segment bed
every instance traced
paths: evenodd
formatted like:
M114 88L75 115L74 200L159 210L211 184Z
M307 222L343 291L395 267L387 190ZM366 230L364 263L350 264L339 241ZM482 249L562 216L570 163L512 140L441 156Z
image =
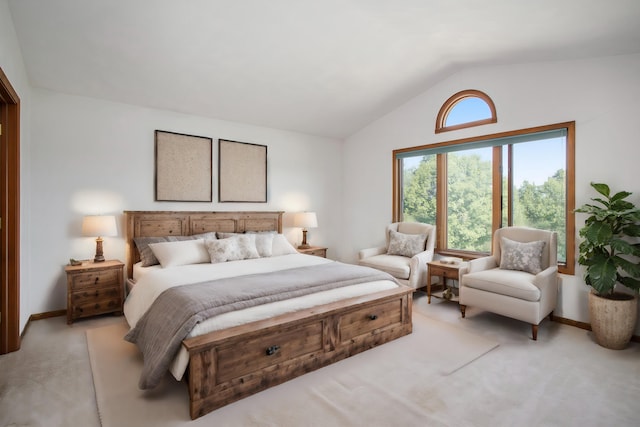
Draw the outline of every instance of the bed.
M371 276L376 279L335 288L318 288L318 292L300 294L286 299L224 313L198 325L183 339L168 368L172 375L187 382L190 400L190 416L194 419L225 405L350 356L411 333L412 289L387 279ZM148 304L159 304L158 289L151 291L151 287L175 280L179 285L203 282L204 277L224 281L226 277L235 276L230 280L248 280L247 287L255 287L252 282L279 279L275 274L289 274L289 280L311 280L298 272L350 267L316 256L300 254L293 250L283 250L276 254L276 240L282 241L282 212L202 212L180 211L125 211L126 225L126 265L129 294L125 303L125 315L132 329L144 320ZM230 233L226 236L270 233L274 235L273 254L255 259L162 268L162 266L140 267L141 255L134 239L152 237L205 235L209 233Z

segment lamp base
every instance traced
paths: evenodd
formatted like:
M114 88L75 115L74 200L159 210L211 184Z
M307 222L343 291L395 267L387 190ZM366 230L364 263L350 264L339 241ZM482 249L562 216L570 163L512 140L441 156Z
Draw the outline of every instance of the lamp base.
M93 262L95 263L104 262L105 260L104 256L103 255L103 240L100 236L96 240L96 253Z
M308 243L307 245L307 230L305 229L302 230L303 236L302 243L297 247L300 249L307 249L311 247Z

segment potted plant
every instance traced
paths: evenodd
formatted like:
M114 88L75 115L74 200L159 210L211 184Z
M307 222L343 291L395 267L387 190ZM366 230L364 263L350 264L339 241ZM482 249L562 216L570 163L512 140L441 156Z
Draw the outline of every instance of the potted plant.
M604 198L591 198L596 204L586 204L575 211L589 215L579 233L583 240L579 247L579 264L586 267L584 276L586 284L592 288L589 297L589 306L591 325L597 343L607 348L620 349L625 348L632 336L636 325L638 300L637 293L640 289L640 245L635 238L640 237L640 210L632 203L626 200L632 193L624 191L611 195L609 186L602 183L591 183L591 186ZM619 292L617 288L618 283L635 292L632 294Z

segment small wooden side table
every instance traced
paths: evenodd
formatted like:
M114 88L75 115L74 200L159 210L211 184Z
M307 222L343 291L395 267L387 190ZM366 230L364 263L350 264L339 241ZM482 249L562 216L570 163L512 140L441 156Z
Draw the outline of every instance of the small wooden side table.
M67 275L67 324L71 324L75 319L108 313L122 314L124 297L124 277L123 272L124 264L117 260L109 260L102 262L86 261L77 266L66 266L65 271Z
M432 261L427 263L428 268L427 277L427 290L428 302L430 305L432 293L431 291L432 277L441 277L443 285L443 290L432 295L441 299L444 293L448 288L445 281L448 279L459 281L461 268L466 266L466 262L461 262L453 264L443 263L439 261ZM458 295L453 294L449 300L456 302L458 301Z
M321 257L326 258L326 252L328 248L324 247L314 246L312 246L308 248L297 248L297 251L304 254L313 255Z

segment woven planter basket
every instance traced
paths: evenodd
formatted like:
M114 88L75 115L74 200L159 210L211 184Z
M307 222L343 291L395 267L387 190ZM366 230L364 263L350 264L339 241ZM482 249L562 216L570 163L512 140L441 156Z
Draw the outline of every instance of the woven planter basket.
M633 334L636 325L637 317L637 313L638 297L629 295L629 299L610 299L601 297L590 291L589 296L589 307L591 326L596 342L603 347L616 350L623 349L627 346ZM615 294L620 296L625 294Z

